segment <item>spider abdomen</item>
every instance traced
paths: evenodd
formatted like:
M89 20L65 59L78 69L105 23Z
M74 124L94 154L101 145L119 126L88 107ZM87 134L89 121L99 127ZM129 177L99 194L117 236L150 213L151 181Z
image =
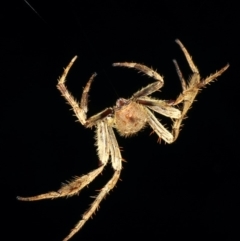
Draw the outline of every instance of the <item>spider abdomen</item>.
M140 105L135 102L131 102L127 104L120 107L122 108L115 110L115 126L119 133L121 135L126 137L134 134L141 130L146 124L147 118L146 112L143 106Z

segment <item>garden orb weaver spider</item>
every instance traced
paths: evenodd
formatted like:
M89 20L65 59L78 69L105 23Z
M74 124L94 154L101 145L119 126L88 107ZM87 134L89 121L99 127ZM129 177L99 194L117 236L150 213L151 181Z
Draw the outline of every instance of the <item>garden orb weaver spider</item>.
M206 78L201 80L199 72L186 49L180 41L176 39L176 43L180 46L193 73L188 83L184 79L176 61L174 62L182 87L183 91L175 101L167 101L154 99L148 96L157 91L164 85L162 76L155 71L142 64L123 62L125 63L114 63L113 66L134 68L157 80L133 94L130 99L119 98L114 107L110 107L87 119L88 103L88 93L93 80L96 74L93 74L87 83L83 91L80 103L76 101L67 89L65 85L66 77L77 56L73 58L64 71L58 82L57 87L63 96L70 105L81 124L87 128L96 127L96 132L97 148L99 160L101 165L96 169L83 176L77 177L63 185L59 190L46 193L31 197L17 197L20 201L34 201L44 199L49 199L72 196L78 194L80 190L90 183L102 172L111 155L111 161L114 172L113 176L99 192L89 209L83 214L82 218L75 226L63 241L69 240L74 234L80 230L85 223L97 209L102 200L116 184L119 178L122 167L122 156L114 133L113 128L117 129L120 135L127 137L136 133L148 124L159 137L169 144L175 141L179 134L181 123L196 97L199 90L222 74L229 66L228 64L220 70ZM165 116L170 117L173 121L172 132L169 132L159 121L152 112L156 112ZM179 104L182 105L180 110L174 107Z

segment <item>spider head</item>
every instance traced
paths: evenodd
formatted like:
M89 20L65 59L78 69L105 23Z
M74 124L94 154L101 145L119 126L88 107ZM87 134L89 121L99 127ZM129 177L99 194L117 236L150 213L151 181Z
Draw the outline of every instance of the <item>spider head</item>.
M115 105L116 110L122 109L121 108L129 103L129 100L123 98L119 98L116 102L116 107Z

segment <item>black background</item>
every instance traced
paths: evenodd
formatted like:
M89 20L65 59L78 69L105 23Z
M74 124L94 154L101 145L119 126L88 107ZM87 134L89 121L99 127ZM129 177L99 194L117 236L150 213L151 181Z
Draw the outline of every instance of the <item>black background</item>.
M31 196L58 189L61 183L76 175L83 175L98 166L93 130L86 129L78 123L67 105L56 88L57 79L74 55L80 56L68 75L67 86L74 96L79 100L84 85L95 70L98 74L90 93L89 116L101 111L105 107L114 105L117 98L122 97L128 98L136 91L153 80L133 70L110 67L113 62L132 61L151 66L164 76L165 84L160 92L153 95L160 99L175 99L181 91L181 87L172 60L177 59L185 77L190 76L191 72L180 49L174 41L178 37L191 54L203 78L230 62L230 67L217 81L203 90L184 122L184 126L177 141L171 145L157 143L157 135L152 134L149 127L132 138L125 139L116 134L119 144L123 148L122 155L127 162L123 164L121 178L116 187L101 204L100 210L71 240L123 240L129 238L142 238L150 240L202 240L207 237L216 240L238 240L239 218L239 204L240 172L238 147L239 119L238 114L239 84L239 18L236 12L237 6L220 3L211 5L208 1L194 1L190 3L167 1L144 2L142 1L59 1L55 3L47 1L28 1L41 16L41 18L23 1L2 6L0 11L1 21L0 53L1 67L0 77L1 85L1 138L2 188L2 217L5 222L3 235L9 235L5 240L15 239L22 240L62 240L79 219L92 200L89 196L93 196L107 181L113 173L111 166L107 166L103 174L77 196L67 199L22 202L15 200L16 196ZM170 119L159 117L170 128Z

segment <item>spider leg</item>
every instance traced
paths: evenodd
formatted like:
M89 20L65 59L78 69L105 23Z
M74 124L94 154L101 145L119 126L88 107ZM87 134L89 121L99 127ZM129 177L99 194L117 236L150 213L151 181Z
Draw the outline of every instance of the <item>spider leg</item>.
M87 83L83 91L82 98L81 97L80 107L79 104L67 89L65 84L66 80L66 77L70 69L77 58L77 56L75 56L64 70L63 74L62 75L58 81L57 87L58 89L61 93L64 98L65 98L72 108L75 114L79 120L82 125L85 125L86 119L86 115L88 110L87 106L88 102L88 93L90 89L91 84L93 80L96 75L96 73L93 74Z
M65 237L63 241L65 241L69 240L72 236L78 232L87 221L94 213L98 208L100 203L107 194L113 189L117 182L119 178L120 174L120 170L116 170L113 176L108 183L104 186L96 197L94 201L91 205L89 209L83 214L82 218L75 226L71 231L67 237Z
M182 43L178 40L176 40L177 43L180 47L184 54L191 69L193 73L188 84L184 79L182 73L178 65L176 60L174 60L175 67L179 76L183 91L172 105L176 105L180 103L183 103L182 112L181 117L175 120L173 126L173 131L174 141L176 140L179 134L180 130L181 124L187 113L194 101L200 89L201 88L215 79L223 73L230 66L228 65L227 65L215 73L204 80L201 81L199 72L192 59L188 52Z
M114 63L113 66L118 66L123 67L134 68L158 81L151 84L150 84L146 87L143 88L139 91L135 93L132 97L133 98L138 98L138 97L150 95L152 93L158 90L163 86L164 82L163 77L158 74L157 72L146 66L141 64L135 63L124 62L122 63Z
M191 69L193 73L199 73L199 72L196 66L193 62L192 59L187 50L181 42L180 40L176 39L175 41L180 47L184 54Z
M187 89L187 85L185 79L183 77L182 73L176 60L173 60L173 62L174 64L178 75L182 86L182 90L185 91Z
M122 158L119 146L117 141L113 130L112 127L108 126L108 130L110 139L110 148L111 158L112 166L114 170L119 170L119 172L122 168Z
M176 60L173 61L175 65L175 67L182 85L183 92L177 99L174 104L175 105L176 105L184 101L185 109L185 111L183 111L184 115L185 115L188 109L189 109L197 95L200 88L201 88L208 84L219 76L224 72L226 71L229 66L229 64L228 64L224 67L215 73L215 74L211 75L204 80L201 81L199 72L197 68L187 50L184 46L180 41L180 40L176 39L176 42L180 47L184 54L191 69L193 73L188 84L186 82L183 77L182 73L178 65ZM186 102L188 102L191 104L186 104Z
M214 74L210 76L206 79L202 81L199 84L198 79L200 79L200 76L193 74L190 81L192 83L186 89L176 100L173 105L176 105L180 103L183 103L181 118L174 120L173 129L174 142L176 140L179 134L180 130L181 124L186 115L188 111L191 107L200 89L201 88L208 84L219 76L225 71L226 71L229 66L230 65L227 65L221 69Z
M222 74L230 65L227 65L221 69L221 70L210 76L207 79L200 82L200 77L199 73L194 73L191 78L188 86L186 85L184 79L180 76L182 76L180 69L178 66L177 62L174 62L181 81L183 89L185 89L182 93L173 104L168 104L164 106L164 102L156 100L148 100L151 98L147 97L140 98L136 101L139 103L145 105L149 108L159 113L169 117L174 118L173 124L172 129L172 134L163 126L161 124L153 114L148 110L148 122L149 124L157 134L160 138L164 139L167 143L171 143L175 141L178 137L180 130L181 124L186 115L188 111L192 105L201 87L205 86L207 84L214 79ZM179 118L179 113L176 112L177 109L170 109L171 105L176 105L180 103L182 103L183 107ZM177 114L175 118L173 114ZM155 103L157 105L154 105L154 101Z
M102 164L105 165L106 165L109 158L110 146L110 138L108 130L107 122L106 118L105 120L100 121L97 123L96 138L96 143L98 154L99 159Z
M144 105L156 112L162 115L172 118L177 119L181 117L181 111L178 109L174 107L173 107L171 103L170 104L166 101L153 99L149 97L141 97L136 100L136 102L142 105Z
M173 136L159 121L152 113L151 111L146 108L148 119L148 123L152 128L157 135L162 139L168 143L172 143L174 138L173 137Z
M111 108L109 107L95 115L92 116L86 120L85 126L88 128L96 125L96 123L97 123L109 115L113 113L113 108Z
M228 63L227 65L223 67L223 68L219 70L214 74L211 75L205 79L201 81L200 85L199 83L199 88L201 88L208 84L212 81L213 81L218 77L221 75L222 75L222 73L226 71L230 65Z
M67 241L68 240L75 234L80 230L87 221L94 213L98 208L100 204L103 199L115 186L119 178L121 169L122 168L121 155L119 147L116 138L112 129L113 128L108 126L106 131L109 133L109 147L111 155L112 165L115 171L113 176L107 183L100 191L98 195L95 198L95 199L88 210L83 214L82 218L75 226L71 231L69 234L63 241Z
M45 199L51 199L63 197L68 196L68 197L71 196L78 194L80 190L93 181L102 171L104 167L104 165L103 165L98 168L94 170L87 174L80 177L76 177L71 181L67 183L62 185L62 186L58 191L54 191L39 195L30 197L19 197L18 195L17 199L23 201L35 201Z
M62 186L58 191L54 191L39 195L31 197L17 197L18 200L25 201L35 201L45 199L51 199L68 196L72 196L78 194L80 190L93 181L102 171L107 163L109 157L110 143L110 139L108 131L107 123L107 119L102 121L97 122L96 140L97 138L98 154L99 158L102 165L98 168L92 171L87 174L80 177L76 177L71 181L64 184Z
M185 81L182 76L181 70L180 69L177 63L177 61L174 61L175 66L181 82L183 91L182 94L180 94L176 101L172 104L175 105L176 105L182 102L183 102L182 115L182 117L184 117L188 110L190 108L198 93L199 89L198 84L199 86L200 81L200 77L199 73L193 73L188 84Z

